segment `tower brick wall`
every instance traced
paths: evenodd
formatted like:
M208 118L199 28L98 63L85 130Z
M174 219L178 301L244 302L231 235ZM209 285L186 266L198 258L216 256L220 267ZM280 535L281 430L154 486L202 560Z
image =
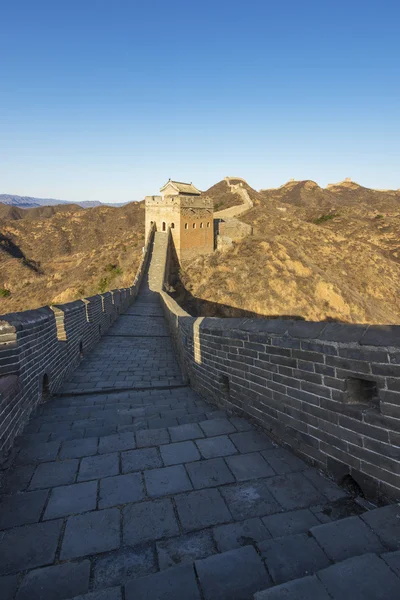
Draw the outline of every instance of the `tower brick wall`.
M166 231L170 229L178 260L186 260L202 254L212 253L214 249L213 210L213 200L199 195L175 194L176 195L147 196L145 200L146 210L146 236L154 224L157 231Z

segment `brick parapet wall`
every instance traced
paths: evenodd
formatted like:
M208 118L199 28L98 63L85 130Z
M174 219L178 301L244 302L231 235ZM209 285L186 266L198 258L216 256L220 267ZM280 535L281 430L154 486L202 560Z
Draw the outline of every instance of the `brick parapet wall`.
M333 475L339 482L349 477L356 481L366 495L375 499L400 499L400 326L351 325L283 320L198 318L190 317L167 293L161 292L163 306L181 363L192 386L206 398L228 410L251 419L308 461Z
M149 235L139 267L132 286L128 288L118 289L73 302L0 316L0 457L4 455L10 448L16 435L21 432L32 411L43 398L47 387L52 394L59 389L65 379L76 367L84 354L88 352L115 321L120 313L124 312L134 300L138 292L149 257L154 230Z

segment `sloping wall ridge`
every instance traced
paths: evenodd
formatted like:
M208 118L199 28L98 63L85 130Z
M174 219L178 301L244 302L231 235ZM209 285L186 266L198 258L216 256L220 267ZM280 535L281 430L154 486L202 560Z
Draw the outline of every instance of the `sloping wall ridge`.
M21 432L27 422L32 411L47 395L58 390L65 379L76 367L83 356L96 344L118 317L122 313L132 304L138 292L148 262L154 233L153 229L149 234L140 264L132 286L111 291L73 302L16 313L12 313L0 316L0 459L10 448L16 435Z
M400 326L369 326L284 320L196 318L190 316L165 292L161 292L162 301L181 363L193 388L225 409L250 418L304 458L332 475L341 483L356 483L365 495L376 500L400 499Z

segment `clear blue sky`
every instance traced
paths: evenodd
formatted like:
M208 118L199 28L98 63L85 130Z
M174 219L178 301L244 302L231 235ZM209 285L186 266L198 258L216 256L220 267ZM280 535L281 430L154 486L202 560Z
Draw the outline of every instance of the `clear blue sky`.
M279 186L290 178L315 180L322 185L349 177L369 187L400 188L400 10L399 1L339 0L72 0L3 0L0 6L0 192L75 200L129 201L154 193L169 178L190 180L203 190L227 175L244 176L254 188Z

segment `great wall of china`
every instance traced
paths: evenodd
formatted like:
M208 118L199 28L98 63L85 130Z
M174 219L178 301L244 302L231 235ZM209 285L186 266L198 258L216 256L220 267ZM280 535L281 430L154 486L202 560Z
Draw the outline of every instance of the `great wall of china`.
M126 600L159 598L161 590L167 600L254 598L258 600L278 600L284 592L291 598L343 598L344 590L353 589L352 598L396 598L400 587L400 472L400 327L258 319L221 319L189 316L166 291L173 245L170 227L163 231L151 227L140 267L132 286L68 304L2 316L0 324L0 435L3 463L0 509L0 581L11 590L8 598L34 598L38 590L49 590L47 598L54 598L60 576L68 589L64 598L101 598L121 598L123 588ZM376 509L369 501L384 505Z

